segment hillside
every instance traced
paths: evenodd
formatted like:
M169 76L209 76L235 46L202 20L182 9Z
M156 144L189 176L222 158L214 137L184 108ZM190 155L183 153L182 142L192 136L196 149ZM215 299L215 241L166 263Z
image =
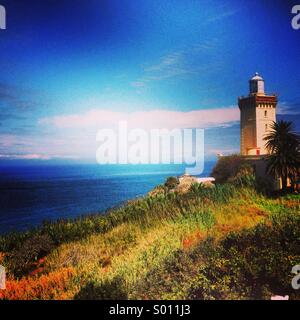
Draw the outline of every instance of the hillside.
M300 263L300 195L292 195L275 198L271 198L259 193L251 186L237 186L233 184L216 185L213 189L195 183L187 193L169 192L166 188L140 199L129 202L120 208L113 209L106 216L98 215L86 217L72 221L59 221L55 223L46 223L40 228L21 234L13 234L0 238L0 261L8 270L7 290L0 291L0 298L5 299L270 299L272 295L289 295L291 299L300 299L300 292L292 289L291 284L293 266Z

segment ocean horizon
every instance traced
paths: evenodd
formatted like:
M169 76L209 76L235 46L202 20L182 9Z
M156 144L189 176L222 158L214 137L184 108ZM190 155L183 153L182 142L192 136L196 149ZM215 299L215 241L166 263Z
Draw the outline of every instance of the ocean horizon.
M56 221L60 219L72 219L89 214L104 213L109 209L118 206L127 201L144 195L158 185L163 183L170 176L181 176L185 171L185 166L181 165L106 165L102 166L94 164L44 165L29 166L20 165L0 167L0 234L5 234L14 231L23 231L40 225L45 221ZM209 176L215 161L206 161L204 171L200 176Z

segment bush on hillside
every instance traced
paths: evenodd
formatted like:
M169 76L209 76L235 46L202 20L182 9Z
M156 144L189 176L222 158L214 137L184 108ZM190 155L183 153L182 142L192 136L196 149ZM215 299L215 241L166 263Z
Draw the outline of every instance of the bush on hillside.
M111 279L106 280L102 283L90 282L85 287L81 288L80 292L75 296L74 300L96 300L94 299L101 300L127 300L128 298L127 292L125 284L124 279L118 276Z
M257 191L266 195L272 195L274 187L274 180L269 176L263 178L261 177L257 177L256 179L255 186Z
M167 189L170 190L175 189L179 183L179 179L176 177L169 177L166 181L165 183L165 187L169 188Z
M250 187L255 185L255 179L254 170L252 166L247 163L242 163L238 169L238 170L235 175L231 179L230 177L229 182L231 182L236 185L241 187L246 186Z
M32 270L34 262L35 262L47 255L54 247L53 241L51 239L48 235L37 235L28 239L19 247L15 249L10 253L5 256L5 261L8 268L9 273L10 273L17 277L20 277L27 274Z
M254 178L253 172L253 168L239 155L230 155L232 156L220 157L217 163L213 169L211 175L215 178L217 183L235 182L238 184L248 183L252 179Z

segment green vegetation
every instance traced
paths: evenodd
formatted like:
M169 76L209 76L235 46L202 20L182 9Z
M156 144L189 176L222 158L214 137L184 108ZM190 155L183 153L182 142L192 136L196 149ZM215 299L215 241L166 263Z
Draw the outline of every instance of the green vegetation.
M7 256L8 257L7 262L7 266L10 272L17 277L21 277L22 275L27 274L34 268L33 262L37 261L37 260L42 258L49 253L50 253L53 248L53 243L51 239L48 235L39 235L37 234L25 240L23 244L14 248Z
M169 177L166 181L164 185L167 189L168 190L175 189L176 187L179 183L179 179L176 177Z
M293 127L292 122L284 121L281 121L272 123L271 131L264 139L266 142L266 146L270 153L268 157L268 166L267 168L270 174L275 175L281 178L282 182L282 186L283 192L287 192L287 179L290 178L293 188L299 178L300 158L300 136L293 132Z
M154 299L164 298L193 299L268 299L275 294L289 295L292 299L299 299L299 295L291 286L291 267L299 263L300 255L299 243L300 239L300 216L295 214L288 215L282 214L271 217L265 222L247 230L230 233L219 242L211 236L199 243L190 251L179 249L159 267L150 271L134 290L134 297L138 298L147 293L147 298Z
M291 288L291 268L300 262L300 198L298 194L286 195L276 198L271 198L257 191L251 168L241 162L228 179L229 182L211 187L194 183L188 191L179 193L172 189L177 179L169 179L166 185L158 188L145 197L126 203L122 207L113 209L105 215L91 215L73 221L63 220L53 223L46 223L41 227L24 233L8 235L0 238L0 263L5 265L8 271L7 291L0 291L0 299L264 299L269 299L273 295L289 295L291 299L300 299L300 293Z
M234 182L243 185L243 182L247 184L251 183L253 179L253 169L247 162L244 158L239 155L230 155L232 156L220 157L211 174L215 178L217 183L223 183Z

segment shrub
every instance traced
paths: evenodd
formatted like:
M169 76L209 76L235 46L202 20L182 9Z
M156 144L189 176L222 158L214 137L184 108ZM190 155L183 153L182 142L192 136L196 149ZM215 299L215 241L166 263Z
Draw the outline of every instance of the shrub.
M126 290L124 281L121 277L117 276L117 277L110 279L105 280L103 283L91 282L81 289L79 293L75 297L76 300L89 300L93 299L102 300L127 300L128 298Z
M133 288L130 297L132 299L144 299L148 300L171 299L184 299L186 291L191 279L191 274L194 267L195 261L185 250L178 249L170 255L160 264L151 269Z
M168 189L165 185L158 185L158 186L151 190L148 194L150 197L164 196L167 193Z
M8 267L8 271L15 276L18 277L25 275L32 270L34 266L33 263L48 254L53 248L53 242L48 235L36 235L31 238L27 239L22 245L14 250L10 253L5 256L5 263Z
M241 167L241 166L245 164L245 161L241 156L237 155L230 155L232 156L220 157L217 163L213 169L211 175L215 178L217 183L224 183L228 182L236 176L239 171Z
M168 190L172 190L172 189L176 188L176 187L179 183L179 179L176 177L170 177L166 180L165 185L168 189Z
M269 176L262 178L261 177L257 177L255 183L255 187L257 191L266 195L270 195L273 193L274 185L274 180Z
M229 181L238 186L244 187L248 187L255 186L255 179L254 170L252 166L247 163L241 163L236 173L233 177L229 179Z

